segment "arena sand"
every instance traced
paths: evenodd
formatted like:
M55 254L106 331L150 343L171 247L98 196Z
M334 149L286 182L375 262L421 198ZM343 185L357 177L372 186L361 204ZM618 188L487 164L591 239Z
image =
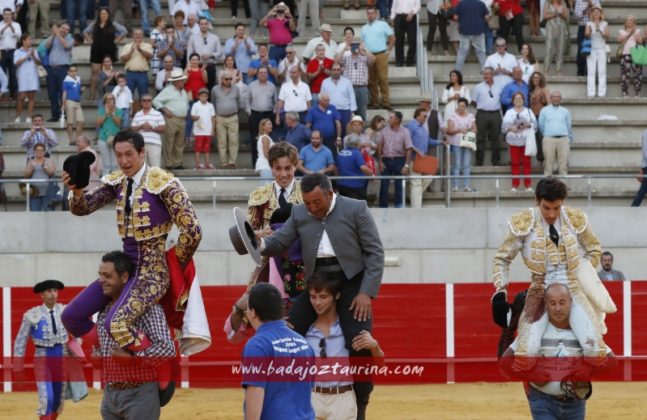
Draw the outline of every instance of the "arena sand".
M372 395L368 413L369 420L401 419L406 420L453 420L458 419L481 420L491 419L502 420L508 419L512 420L531 418L521 383L476 383L467 384L400 386L378 386ZM233 420L242 418L243 391L239 389L191 389L178 391L169 405L162 410L162 419L205 420ZM647 382L616 383L595 383L593 395L587 405L587 420L647 419ZM36 393L27 392L0 393L0 418L16 420L35 420ZM81 402L75 404L67 401L62 418L85 420L99 419L100 391L92 390L89 396Z

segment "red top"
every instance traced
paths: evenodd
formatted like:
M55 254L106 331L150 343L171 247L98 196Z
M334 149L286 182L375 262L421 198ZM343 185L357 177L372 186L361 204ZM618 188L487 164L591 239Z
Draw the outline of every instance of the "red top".
M504 16L509 11L511 11L513 15L517 15L523 13L523 9L520 4L520 0L494 0L493 3L497 3L499 5L498 16Z
M330 76L323 71L315 78L310 81L310 85L311 93L320 93L322 82ZM320 64L319 61L321 60L314 58L309 61L306 69L308 73L314 73L318 68ZM330 70L334 62L333 60L328 58L324 58L323 61L324 68Z
M202 69L194 70L188 69L187 74L188 78L184 86L186 91L191 93L193 100L198 100L199 90L206 87L206 83L203 79Z

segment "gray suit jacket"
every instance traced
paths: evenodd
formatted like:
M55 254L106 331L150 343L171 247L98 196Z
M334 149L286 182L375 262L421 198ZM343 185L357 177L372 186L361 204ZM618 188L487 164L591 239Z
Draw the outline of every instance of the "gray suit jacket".
M265 246L260 254L268 256L278 255L289 248L297 238L301 238L302 248L302 256L305 268L306 280L314 273L319 243L325 229L338 261L346 277L350 279L363 271L363 278L361 283L360 292L376 298L382 280L384 264L384 252L377 228L367 206L366 202L337 195L334 210L323 220L319 220L310 215L303 204L293 206L291 216L285 224L276 232L264 240Z

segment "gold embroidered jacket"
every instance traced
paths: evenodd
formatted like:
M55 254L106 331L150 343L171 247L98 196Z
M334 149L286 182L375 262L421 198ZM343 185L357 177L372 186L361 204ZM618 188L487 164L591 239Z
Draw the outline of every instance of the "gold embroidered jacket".
M269 224L272 213L279 207L274 181L258 188L251 192L248 202L248 219L254 230L260 230L270 225ZM303 199L300 185L300 181L296 180L287 201L293 204L299 204L303 203Z

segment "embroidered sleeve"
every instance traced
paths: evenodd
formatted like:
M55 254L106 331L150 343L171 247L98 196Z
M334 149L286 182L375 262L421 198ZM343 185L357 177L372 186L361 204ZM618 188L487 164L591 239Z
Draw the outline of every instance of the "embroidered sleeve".
M27 316L28 315L24 315L20 328L15 340L13 354L14 352L14 356L20 357L24 357L26 349L27 342L32 325Z
M170 215L180 232L176 246L176 255L182 267L186 265L193 256L201 240L202 232L193 205L190 200L186 191L178 179L174 179L170 185L161 192L160 196L165 203Z
M600 241L592 230L588 223L583 232L578 235L578 239L584 251L584 258L590 261L594 268L599 264L602 250Z
M114 187L106 184L101 185L85 193L79 197L75 197L72 191L70 192L69 199L70 210L72 214L80 216L87 215L103 207L114 200L116 196Z
M496 253L493 260L493 276L492 281L497 291L506 288L509 282L509 268L512 261L518 253L523 248L523 237L517 236L510 232L508 232L503 242Z

